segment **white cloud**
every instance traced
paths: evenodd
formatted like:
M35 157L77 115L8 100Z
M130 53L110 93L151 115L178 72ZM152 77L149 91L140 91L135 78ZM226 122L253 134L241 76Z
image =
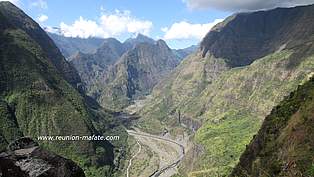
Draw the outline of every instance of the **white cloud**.
M209 31L210 29L218 23L224 20L222 19L217 19L213 21L214 22L203 24L194 24L184 21L178 22L171 25L171 27L165 27L160 29L164 32L165 32L165 34L163 38L166 40L188 39L195 39L199 40L203 38Z
M31 7L35 7L43 9L47 9L48 7L47 2L43 0L37 0L33 2L30 4Z
M42 23L48 20L48 16L43 14L41 15L38 17L37 16L37 20L41 23Z
M201 9L214 8L224 10L240 11L243 10L253 10L268 9L278 7L290 7L300 5L305 5L314 3L314 0L217 0L183 0L184 4L185 2L189 8L194 9Z
M45 31L52 33L60 34L60 29L57 27L46 26L44 27L43 27Z
M79 37L83 38L94 37L115 37L125 33L141 33L148 36L153 25L151 21L138 19L132 16L130 11L123 11L115 10L115 13L105 13L101 15L98 21L83 19L85 18L81 17L72 24L70 25L66 24L62 22L60 25L61 31L62 34L69 37Z
M75 21L72 25L68 25L62 22L60 25L61 32L64 36L69 37L79 37L83 38L94 37L109 37L109 34L104 31L96 22L91 20L87 20L82 17L79 18L79 19Z
M141 33L145 35L149 35L149 33L152 27L152 22L148 21L140 21L136 20L132 20L127 24L127 28L128 32L133 33Z
M100 26L109 33L109 34L114 36L120 34L124 32L135 33L141 33L147 35L149 35L149 33L153 25L151 21L145 20L140 20L136 18L131 16L131 12L129 11L123 11L115 10L115 13L111 14L103 14L100 19Z

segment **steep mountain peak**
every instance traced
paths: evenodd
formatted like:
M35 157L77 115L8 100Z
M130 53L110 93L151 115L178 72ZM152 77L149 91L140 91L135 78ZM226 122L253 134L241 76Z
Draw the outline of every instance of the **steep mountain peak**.
M201 43L200 48L203 58L208 52L218 58L224 58L228 64L232 67L242 66L250 64L257 59L265 56L278 50L282 49L283 46L288 49L296 47L299 43L304 43L313 37L314 25L313 21L308 20L314 18L314 5L307 6L303 6L291 8L279 8L271 10L243 13L236 14L228 18L223 22L215 26L205 37Z
M104 39L104 43L120 43L121 45L121 42L115 38L111 38L113 37Z
M137 35L135 39L139 41L153 42L154 40L151 38L140 33L138 34Z
M133 100L145 95L149 94L154 86L163 78L171 72L179 63L179 61L172 51L163 40L159 40L153 43L140 43L135 46L124 53L114 66L109 68L111 69L108 72L107 79L101 94L99 101L104 105L109 106L113 109L119 109L124 107L130 104Z
M130 49L141 43L147 43L151 44L155 43L155 40L140 33L135 37L137 38L130 38L126 40L123 44L128 48Z
M109 66L114 64L122 55L122 54L126 52L127 48L121 42L116 39L112 38L107 38L109 39L104 39L104 41L101 46L97 49L95 53L91 53L87 54L79 52L78 54L73 56L70 61L73 65L78 71L84 83L88 85L95 85L95 78L100 77L102 81L103 79L104 70L105 72ZM95 73L91 75L90 73Z
M95 54L96 55L106 56L109 54L107 53L112 53L116 56L119 57L126 51L126 47L118 40L114 38L106 38L103 43L97 50Z
M74 68L68 63L66 61L59 50L54 43L48 36L44 30L40 28L40 26L32 19L28 16L21 10L10 2L0 2L1 23L5 24L9 24L11 29L20 29L27 33L33 40L39 44L49 60L58 70L63 77L71 84L76 87L81 81L79 76ZM7 28L4 26L0 28Z
M156 45L162 48L166 48L170 50L171 50L165 41L161 39L160 39L156 41Z

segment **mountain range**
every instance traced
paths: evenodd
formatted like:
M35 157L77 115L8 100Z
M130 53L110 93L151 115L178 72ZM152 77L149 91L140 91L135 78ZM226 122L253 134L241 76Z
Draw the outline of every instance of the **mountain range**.
M68 59L73 56L80 52L85 53L94 53L97 49L104 41L104 39L100 38L90 38L84 39L76 37L76 38L69 37L65 37L61 35L49 32L47 32L49 36L54 42L56 45L61 51L61 52L66 59Z
M140 34L135 38L131 38L122 43L113 38L104 39L102 45L93 53L84 53L80 51L76 55L71 57L70 61L77 70L86 88L88 94L95 99L103 106L115 110L120 110L131 103L136 98L149 94L154 85L162 79L166 75L172 71L179 63L182 58L192 52L194 48L183 49L175 53L174 50L170 49L162 39L157 41Z

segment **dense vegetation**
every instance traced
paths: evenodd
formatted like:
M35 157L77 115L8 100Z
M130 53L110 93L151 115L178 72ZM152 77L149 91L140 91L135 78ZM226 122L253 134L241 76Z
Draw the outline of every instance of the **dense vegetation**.
M314 79L312 78L311 80L303 85L299 86L297 90L288 96L277 106L272 110L270 115L267 116L257 135L254 138L241 157L239 163L233 171L232 176L297 176L302 176L309 177L314 176L313 164L314 162L314 144L313 135L314 131L313 126L314 121L313 117L314 107L314 103L313 99L314 95Z
M170 76L158 84L154 89L152 95L143 101L143 107L139 106L138 112L142 115L143 119L139 120L139 127L153 133L161 133L166 129L171 132L177 132L178 127L186 127L193 131L197 130L193 140L204 148L191 147L182 166L182 173L186 174L192 171L191 175L200 176L205 175L216 176L229 174L248 143L259 128L263 119L280 100L296 88L299 84L304 83L314 72L314 55L313 51L314 31L314 25L310 20L314 16L313 11L314 5L285 9L276 9L268 11L238 14L227 19L222 23L213 28L203 40L199 52L188 57L174 70ZM250 40L258 42L261 47L254 47ZM237 54L248 54L241 60ZM190 168L191 160L195 163ZM280 19L280 23L275 22ZM253 24L258 24L256 28Z
M52 142L44 141L39 142L41 146L73 160L81 165L85 170L86 176L104 176L104 174L111 174L115 171L119 164L119 160L124 153L124 146L126 139L126 133L122 127L118 126L111 113L101 109L100 106L84 95L83 91L80 85L80 79L74 68L70 65L66 61L52 41L42 29L36 23L20 10L9 2L0 2L0 100L0 120L1 124L0 131L1 151L12 140L22 135L32 137L36 140L37 136L48 135L107 135L111 134L120 135L120 142L113 144L107 141L56 141Z

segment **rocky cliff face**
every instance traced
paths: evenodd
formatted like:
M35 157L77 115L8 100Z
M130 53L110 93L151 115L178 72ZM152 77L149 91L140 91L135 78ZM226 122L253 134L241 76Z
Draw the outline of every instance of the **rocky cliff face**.
M44 150L36 143L29 138L21 138L11 143L8 147L6 152L0 152L0 175L3 177L85 177L83 170L72 161L61 157L51 152Z
M137 45L143 43L153 44L156 42L153 39L141 34L139 34L134 38L130 38L128 39L123 43L127 49L131 49Z
M85 54L80 52L75 56L71 60L72 65L77 69L88 92L92 97L97 98L99 93L100 86L103 86L104 82L107 77L107 72L109 67L115 63L127 49L124 45L117 40L112 38L104 40L103 44L97 49L95 53L91 54Z
M102 46L93 54L86 54L80 53L71 60L71 62L79 72L83 82L84 82L89 95L98 100L103 106L118 110L128 105L133 100L150 92L153 86L171 71L179 62L178 58L163 40L156 41L143 35L139 34L136 38L129 39L122 43L121 43L115 39L106 39Z
M264 121L258 133L247 147L245 151L242 155L238 164L235 168L230 176L238 177L247 176L254 176L258 177L265 176L305 176L307 177L314 176L314 142L313 138L314 132L313 128L314 120L313 114L314 112L314 103L313 99L314 93L314 80L313 77L310 81L302 85L283 100L279 105L274 108Z
M101 92L100 101L104 106L108 105L115 109L123 107L129 104L133 100L141 96L148 94L156 83L157 83L174 69L178 65L179 61L164 41L158 39L154 44L146 43L141 43L137 45L132 49L126 52L119 60L116 64L109 69L106 81L105 80L106 84Z

